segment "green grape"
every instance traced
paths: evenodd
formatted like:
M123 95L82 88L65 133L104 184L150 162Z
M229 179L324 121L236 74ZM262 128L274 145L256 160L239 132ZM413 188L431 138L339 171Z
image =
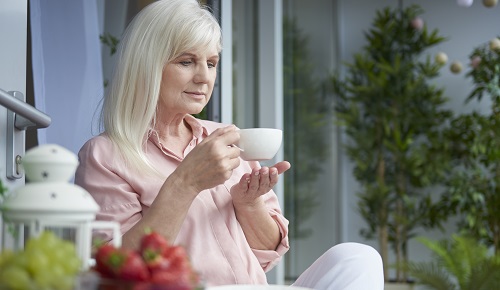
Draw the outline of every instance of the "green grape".
M37 288L44 289L50 289L55 278L49 268L46 271L34 273L33 278L34 281L37 287Z
M0 274L0 284L6 286L5 288L12 290L23 290L32 289L32 282L29 273L24 268L17 266L9 266L3 270Z
M43 251L35 249L30 249L27 251L25 251L27 258L27 269L29 273L33 275L38 272L44 272L50 265L49 260L47 256Z
M30 290L34 289L39 290L73 290L75 281L77 275L81 269L81 261L72 242L63 240L56 236L53 232L45 231L37 237L30 238L27 242L24 251L13 252L6 250L0 253L0 289L17 290L17 289Z
M76 250L75 246L72 242L66 241L62 241L60 247L60 251L64 253L66 255L72 256L76 256Z
M65 262L66 263L61 264L66 275L75 275L79 273L81 269L82 264L80 259L78 256L74 255L75 256L68 256L68 257Z
M1 269L6 267L9 264L14 257L15 259L15 254L13 251L6 249L8 250L2 250L4 251L0 252L0 272L1 270Z
M37 247L38 247L49 252L54 252L58 250L59 239L53 232L49 231L43 231L38 238L35 239Z
M67 275L72 275L76 274L80 271L81 267L81 261L76 251L75 245L68 241L62 240L57 253L55 253L53 258L63 267L64 271Z
M63 276L65 277L61 277L58 279L58 283L53 284L53 289L56 290L71 290L74 288L75 282L75 278L70 276Z
M63 267L59 264L53 264L52 266L51 264L50 271L51 271L53 276L57 277L61 277L66 276Z
M18 251L17 253L16 251L14 257L10 260L9 265L13 266L17 266L21 268L27 268L28 260L29 262L28 255L23 251Z

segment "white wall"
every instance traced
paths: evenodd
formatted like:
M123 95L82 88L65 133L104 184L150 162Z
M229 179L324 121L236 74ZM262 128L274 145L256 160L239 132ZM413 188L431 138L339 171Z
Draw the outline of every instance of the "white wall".
M469 8L459 7L454 0L443 1L429 0L417 0L413 1L404 1L404 5L419 4L426 12L421 16L430 29L437 28L442 36L448 37L447 41L428 51L432 54L442 50L448 54L450 61L456 60L461 61L464 66L462 73L455 75L450 72L448 67L444 68L436 81L437 86L445 88L445 95L450 98L449 107L459 112L465 112L473 109L484 110L488 109L488 102L479 103L472 103L465 107L463 102L472 89L470 81L465 78L469 62L468 57L474 47L486 42L500 34L500 5L493 8L487 8L482 5L482 1L477 1ZM360 52L362 46L366 44L363 32L369 28L375 15L375 11L389 5L396 8L399 2L395 0L378 1L368 0L339 0L340 13L338 15L342 30L339 41L340 47L340 61L351 61L354 53ZM344 153L340 150L342 169L340 170L343 186L340 194L346 197L348 214L346 219L342 221L346 240L366 242L359 234L359 229L365 225L356 210L357 199L354 193L359 189L352 174L352 167ZM419 260L427 259L428 251L416 242L412 242L410 246L410 259ZM425 234L433 238L439 238L443 235L437 231ZM370 244L376 245L375 241L369 241ZM450 226L450 233L454 227Z
M0 50L0 88L6 91L19 91L26 94L26 47L27 25L27 0L0 0L0 37L1 41ZM24 179L12 180L7 180L6 175L6 125L7 111L4 107L0 106L0 178L10 190L16 187L24 184ZM1 232L0 234L0 247L1 245Z

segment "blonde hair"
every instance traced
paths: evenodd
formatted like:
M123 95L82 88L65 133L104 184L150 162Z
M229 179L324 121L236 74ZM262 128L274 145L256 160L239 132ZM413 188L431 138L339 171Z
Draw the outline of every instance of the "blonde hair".
M150 128L156 123L156 109L159 98L163 69L166 64L187 51L193 50L198 51L215 47L220 53L221 47L221 32L219 24L210 11L195 0L161 0L152 3L140 11L134 18L127 28L118 48L118 58L112 82L105 97L101 114L101 119L104 130L114 144L128 166L141 172L158 173L146 157L144 150Z

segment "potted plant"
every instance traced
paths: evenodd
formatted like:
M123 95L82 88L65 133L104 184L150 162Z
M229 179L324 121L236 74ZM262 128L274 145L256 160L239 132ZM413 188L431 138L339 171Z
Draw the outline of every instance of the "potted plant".
M420 6L414 5L404 8L401 1L399 7L395 9L390 7L377 11L372 27L365 33L367 44L360 53L355 54L353 62L346 64L347 70L344 77L336 73L331 80L335 105L335 113L338 123L345 131L347 139L344 143L347 154L354 166L353 174L360 186L358 209L368 227L360 232L365 238L377 238L380 253L384 262L384 275L386 281L408 282L408 276L404 268L396 267L396 277L389 277L389 265L404 265L408 259L408 242L415 234L415 230L421 226L430 226L429 212L431 201L429 188L443 177L445 168L440 156L431 156L432 144L439 141L441 125L452 116L451 111L442 108L446 101L442 91L428 82L437 75L444 63L435 61L429 56L425 57L426 50L444 41L436 29L429 31L420 16L423 12ZM389 261L389 248L394 252L395 261Z
M440 149L450 153L450 169L446 182L445 190L433 211L436 219L442 221L453 215L457 217L457 226L462 231L471 235L486 246L493 247L496 254L500 257L500 182L500 119L500 39L494 39L475 48L470 55L471 63L470 70L466 76L472 78L474 86L466 101L476 100L481 101L484 95L489 96L491 101L490 112L475 112L460 115L453 120L446 132Z
M433 241L423 237L418 238L433 254L431 262L410 262L408 265L408 270L411 275L416 278L416 283L420 285L425 285L426 289L441 290L486 290L497 289L500 284L500 261L499 257L491 254L487 246L477 241L474 237L467 235L453 235L449 240Z

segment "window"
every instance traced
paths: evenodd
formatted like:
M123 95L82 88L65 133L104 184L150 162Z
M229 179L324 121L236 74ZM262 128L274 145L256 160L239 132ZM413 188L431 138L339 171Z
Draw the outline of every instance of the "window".
M232 104L233 122L240 127L253 127L280 126L284 131L283 155L275 160L289 160L292 164L292 169L284 177L283 188L275 188L284 208L286 217L290 220L291 250L285 257L284 274L288 279L293 280L319 256L338 241L339 227L333 223L340 223L339 199L337 195L336 164L336 150L334 128L330 116L326 113L322 83L328 76L335 64L334 27L334 5L332 0L317 0L313 6L306 1L290 0L258 1L232 0L233 97ZM278 6L281 11L272 11Z

